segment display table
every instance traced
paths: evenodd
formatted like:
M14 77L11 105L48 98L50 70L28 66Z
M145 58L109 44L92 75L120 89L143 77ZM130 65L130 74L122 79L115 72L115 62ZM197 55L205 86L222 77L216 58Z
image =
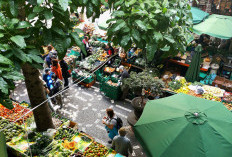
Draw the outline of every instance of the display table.
M169 62L179 65L187 67L191 66L189 64L183 63L177 60L171 59L170 58ZM200 68L201 71L207 72L208 71L208 67L207 69L205 68Z

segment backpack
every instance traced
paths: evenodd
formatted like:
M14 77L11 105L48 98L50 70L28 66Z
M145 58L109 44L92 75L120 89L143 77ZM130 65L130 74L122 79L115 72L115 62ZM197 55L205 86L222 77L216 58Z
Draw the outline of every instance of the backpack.
M116 126L118 130L123 126L123 122L121 118L117 117L118 118L112 118L116 120L117 124L116 125L118 126Z

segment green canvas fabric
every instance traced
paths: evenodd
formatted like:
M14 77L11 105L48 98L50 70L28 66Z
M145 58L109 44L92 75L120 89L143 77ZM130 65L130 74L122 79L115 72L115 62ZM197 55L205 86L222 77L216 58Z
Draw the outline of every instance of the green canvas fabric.
M198 8L194 7L191 7L191 11L193 20L193 24L197 24L201 22L207 17L209 16L209 13L207 13Z
M193 26L193 32L199 35L203 34L207 34L211 36L223 39L228 39L232 38L232 18L231 16L227 16L221 15L212 14L204 21L198 24Z
M176 94L176 95L156 100L148 101L145 107L143 114L134 127L135 135L143 147L148 157L231 157L232 153L232 113L226 109L222 103L203 99L184 94ZM196 115L195 120L193 115Z
M186 73L186 76L185 77L188 82L192 82L199 81L200 68L201 54L202 49L201 46L197 46L196 49L195 53L193 57L189 67Z
M4 134L1 132L0 133L0 156L3 157L8 157L6 145L6 142Z

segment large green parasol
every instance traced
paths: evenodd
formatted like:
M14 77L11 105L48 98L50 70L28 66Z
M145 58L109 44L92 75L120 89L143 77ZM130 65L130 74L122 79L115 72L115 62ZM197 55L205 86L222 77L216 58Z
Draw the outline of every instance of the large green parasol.
M202 46L199 44L195 49L195 53L192 59L189 67L186 73L186 76L185 77L188 82L192 82L199 81L200 65L201 60L201 56Z
M207 13L198 8L194 7L191 7L191 11L193 20L193 24L197 24L201 22L208 16L209 16L209 13Z
M232 38L232 16L228 16L212 14L204 21L203 22L193 26L193 32L199 35L202 34L207 34L211 36L223 39L228 39Z
M184 94L176 94L176 95L161 99L150 101L146 104L144 111L141 117L134 127L135 134L138 139L149 157L232 157L232 114L222 103L208 100Z

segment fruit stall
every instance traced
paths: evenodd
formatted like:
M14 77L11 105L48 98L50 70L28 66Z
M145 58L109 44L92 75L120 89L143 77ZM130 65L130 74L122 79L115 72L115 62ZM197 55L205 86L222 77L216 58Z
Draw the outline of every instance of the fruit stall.
M163 90L172 94L181 93L182 93L198 97L209 100L215 101L222 102L228 110L232 111L232 93L230 92L226 92L226 90L222 89L221 88L203 84L199 82L189 83L191 82L186 82L185 78L183 77L178 77L177 79L170 81L167 83L166 81L166 88Z
M108 157L121 156L113 150L95 141L94 138L78 130L77 124L62 116L52 113L52 119L56 129L50 129L45 132L35 132L35 124L32 112L23 118L25 119L23 120L19 118L30 110L25 106L30 106L26 103L21 103L13 102L14 109L10 110L0 105L0 129L4 133L8 150L13 154L20 157L25 156L48 156L52 157L57 156L87 157L97 156L100 157Z

